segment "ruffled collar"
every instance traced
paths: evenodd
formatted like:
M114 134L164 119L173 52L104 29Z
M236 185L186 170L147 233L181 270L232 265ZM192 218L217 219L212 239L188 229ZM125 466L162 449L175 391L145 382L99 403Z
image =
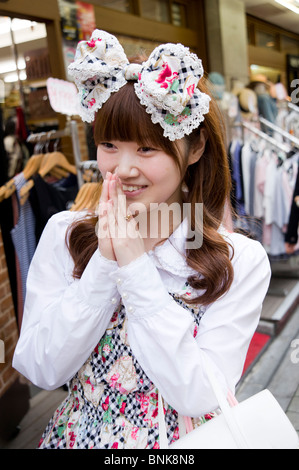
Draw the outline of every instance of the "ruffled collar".
M199 273L187 265L186 258L185 243L188 230L188 221L186 217L179 226L167 240L162 245L158 245L155 249L147 253L149 255L157 267L165 270L173 274L183 276L183 277L197 274Z
M169 238L161 245L159 245L152 250L148 252L148 254L157 267L170 273L184 277L188 277L194 275L198 275L199 273L188 265L186 259L185 243L187 238L188 230L188 220L186 217ZM225 238L229 237L229 233L222 224L217 231Z

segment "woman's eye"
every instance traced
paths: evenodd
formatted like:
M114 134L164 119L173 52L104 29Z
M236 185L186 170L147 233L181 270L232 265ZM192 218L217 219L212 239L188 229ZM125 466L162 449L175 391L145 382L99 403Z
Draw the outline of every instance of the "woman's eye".
M116 147L111 143L109 142L102 142L101 144L100 142L100 146L104 147L106 149L112 149Z
M142 153L147 153L152 152L156 149L154 149L150 147L142 147L139 149Z

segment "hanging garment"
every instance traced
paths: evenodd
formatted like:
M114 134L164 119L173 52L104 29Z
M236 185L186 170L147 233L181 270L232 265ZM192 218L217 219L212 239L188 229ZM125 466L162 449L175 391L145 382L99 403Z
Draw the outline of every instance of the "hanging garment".
M299 213L299 208L296 203L295 199L299 194L299 171L297 171L297 176L294 190L293 195L288 225L285 236L285 240L287 243L296 244L298 241L298 235ZM296 155L299 156L299 154Z
M234 191L234 196L235 200L233 205L236 211L240 215L245 215L244 204L244 191L243 176L241 155L242 149L242 144L238 141L240 140L236 140L231 143L229 151L232 170L232 176Z
M16 189L15 194L17 198L18 212L18 216L17 223L11 231L11 235L15 248L15 252L19 262L22 284L23 301L25 299L26 291L26 284L29 267L36 248L35 225L35 218L29 201L26 201L24 205L21 205L19 201L19 195L21 188L25 185L27 181L24 177L23 173L19 173L14 179Z
M61 211L69 209L74 202L78 191L78 185L76 175L70 175L65 179L49 183L38 174L33 177L34 185L30 191L29 200L36 219L36 240L38 242L45 226L51 216Z
M266 119L272 123L275 124L278 113L278 111L276 103L271 97L269 94L265 93L265 94L258 95L258 107L260 116L264 117ZM262 124L261 128L266 134L273 135L273 130L270 129Z

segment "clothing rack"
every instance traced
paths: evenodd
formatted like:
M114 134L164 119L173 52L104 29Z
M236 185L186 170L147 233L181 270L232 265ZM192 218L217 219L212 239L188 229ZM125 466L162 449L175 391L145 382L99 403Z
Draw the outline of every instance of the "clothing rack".
M28 138L27 137L27 142L33 143L42 142L47 142L51 140L55 140L59 139L63 137L71 137L72 141L75 163L76 168L78 169L81 162L80 146L77 125L76 121L72 120L67 122L65 129L61 130L45 132L38 133L34 134L30 134ZM77 170L77 176L78 186L79 188L83 185L83 180L81 172Z
M97 161L95 160L86 160L88 161L83 161L79 163L79 169L83 170L81 171L90 170L88 169L95 171L99 171Z
M296 254L295 256L291 256L284 259L271 259L272 275L278 277L294 279L299 279L299 258ZM290 151L289 145L278 142L273 138L267 134L258 129L253 125L246 122L242 122L241 124L243 128L245 128L254 133L277 148L287 153ZM269 288L268 294L277 296L278 295L285 296L286 294L279 290ZM294 137L288 134L289 141ZM259 117L260 122L262 123L264 119ZM281 131L283 129L277 128ZM299 283L298 286L299 289Z
M299 148L299 139L293 136L276 125L274 124L262 117L259 117L259 121L266 126L271 129L280 134L284 137L290 141L295 144L295 146Z
M246 122L242 122L241 125L244 129L245 128L251 132L254 133L260 137L264 140L268 142L275 147L286 153L290 152L290 148L288 145L281 143L278 142L273 138L267 134L266 134L252 125Z
M82 174L86 173L87 171L91 171L95 177L96 181L99 182L103 179L96 160L86 160L88 161L83 161L79 163L78 167ZM83 175L82 178L84 179Z
M294 103L289 103L288 101L287 105L290 110L291 108L291 110L296 112L299 113L299 107L293 104Z

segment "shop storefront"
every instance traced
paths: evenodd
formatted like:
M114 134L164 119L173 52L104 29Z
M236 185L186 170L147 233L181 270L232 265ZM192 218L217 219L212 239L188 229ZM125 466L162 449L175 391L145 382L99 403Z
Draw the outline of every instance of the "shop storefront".
M29 156L26 144L27 136L31 129L57 129L65 117L54 114L49 104L47 96L45 82L48 76L52 75L64 79L63 57L61 48L60 29L60 19L56 1L41 2L34 1L18 1L0 2L0 84L1 138L1 160L0 177L2 186L9 177L19 172L25 159ZM19 332L18 318L17 267L10 231L13 225L13 214L11 197L2 201L0 210L1 228L0 232L1 276L0 338L3 349L0 367L0 441L15 433L19 422L29 408L29 387L11 366L12 357ZM11 151L9 165L4 158L4 150ZM6 139L6 148L4 142L4 135ZM17 133L17 145L15 138Z
M67 113L55 111L50 101L48 82L49 76L65 82L72 81L66 68L73 60L78 41L88 39L94 28L106 30L118 37L128 57L141 53L147 55L159 44L168 42L181 43L187 46L201 58L206 73L215 72L223 81L219 86L222 92L226 87L229 96L238 113L233 114L232 120L237 119L240 128L239 104L243 106L246 119L254 118L250 100L243 105L232 91L235 80L245 87L245 96L251 98L253 92L246 87L258 75L275 84L280 81L291 95L291 84L299 77L299 36L246 14L244 4L238 0L94 0L88 2L72 0L0 0L0 128L2 128L0 170L0 420L0 440L10 438L16 430L17 425L28 409L30 396L27 382L12 369L11 362L22 322L24 287L18 253L19 246L10 236L26 203L26 198L19 204L15 197L16 187L8 183L18 176L34 153L43 155L60 150L66 157L65 169L78 176L79 168L77 161L94 164L96 150L92 144L92 127ZM44 184L56 184L61 174L54 164L52 175ZM93 180L89 173L85 174L85 182L99 183L100 175L96 168L98 180ZM11 145L12 137L17 135L18 146ZM3 161L12 149L9 163ZM69 210L69 199L64 207L58 210ZM224 102L225 110L232 110L228 104ZM269 136L264 134L265 142L269 142ZM27 138L32 135L36 136L35 141ZM77 185L72 204L79 189ZM235 127L231 126L230 132L234 133ZM29 261L24 269L29 269ZM48 211L49 219L53 212ZM282 143L279 148L285 149ZM38 241L36 237L34 249ZM55 141L50 141L55 135ZM88 171L93 169L91 164Z
M16 109L21 108L27 125L32 128L41 126L54 127L59 126L59 116L55 115L49 104L46 91L46 80L50 75L60 78L64 78L63 58L61 47L59 10L56 1L51 1L42 6L39 2L7 2L0 5L1 24L0 77L2 88L2 104L4 121L14 116Z
M4 122L14 117L17 109L22 109L29 132L37 132L42 130L55 129L64 125L62 116L57 115L51 108L47 94L46 79L51 76L57 78L70 80L66 67L73 59L76 45L79 40L87 38L95 27L108 30L120 39L128 56L142 52L148 54L160 42L182 42L200 55L206 65L206 50L203 15L203 2L177 1L121 1L113 2L94 0L88 3L71 0L51 0L45 5L37 1L11 0L0 5L1 35L0 65L1 95Z
M256 18L248 15L247 18L248 44L248 55L250 71L250 78L254 80L254 76L262 74L273 83L281 82L286 88L290 96L294 90L292 87L292 82L299 77L299 35L285 30Z
M45 3L38 0L10 0L0 2L0 97L1 125L7 143L6 155L10 149L8 144L17 133L18 146L12 145L14 153L7 166L2 154L0 173L0 187L5 190L0 197L0 233L1 273L0 344L4 350L0 359L0 441L7 438L13 433L29 405L29 393L27 385L11 367L12 357L21 325L20 316L23 300L20 296L20 267L15 257L15 246L12 242L11 231L18 217L13 202L16 189L12 186L5 189L4 184L12 180L22 170L34 151L46 153L54 148L45 141L37 148L27 142L28 136L33 134L39 136L64 131L69 124L69 118L61 112L55 112L50 103L46 80L50 77L68 81L67 66L73 60L76 45L79 40L87 38L95 27L107 30L118 37L128 57L141 52L149 55L155 46L164 42L180 42L188 46L202 58L207 69L207 57L203 1L173 0L155 1L109 1L93 0L88 3L68 0L49 0ZM82 161L91 157L87 150L86 140L89 129L78 122L78 151ZM74 163L74 149L67 139L62 149L69 162ZM21 214L23 210L22 203L19 208Z

